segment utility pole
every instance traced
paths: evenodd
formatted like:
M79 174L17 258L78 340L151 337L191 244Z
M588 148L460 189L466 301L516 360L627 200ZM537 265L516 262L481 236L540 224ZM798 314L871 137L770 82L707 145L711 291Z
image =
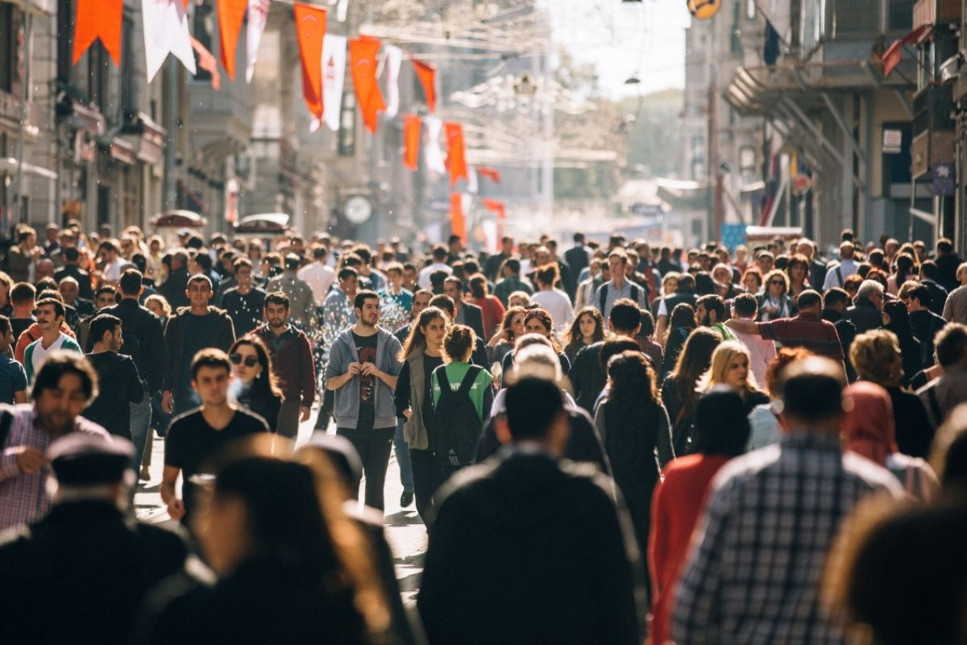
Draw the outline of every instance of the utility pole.
M28 119L31 54L32 0L24 0L24 21L23 26L24 42L23 46L24 66L24 75L22 81L22 97L20 127L18 135L17 151L17 162L16 177L13 190L9 191L7 209L8 216L6 224L12 224L14 220L14 207L19 213L22 190L24 158L25 152L25 135Z
M711 228L708 239L713 240L719 240L723 219L723 178L719 168L719 133L717 107L718 92L717 88L716 47L716 24L710 21L710 42L708 62L709 85L708 90L708 183L712 196Z

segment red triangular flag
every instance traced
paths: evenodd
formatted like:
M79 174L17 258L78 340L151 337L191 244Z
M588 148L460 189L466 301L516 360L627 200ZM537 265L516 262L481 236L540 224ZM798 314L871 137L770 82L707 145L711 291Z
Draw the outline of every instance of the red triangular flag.
M415 172L418 168L419 158L419 148L421 139L422 125L421 119L416 115L409 114L404 116L404 166Z
M476 168L478 175L486 177L490 179L495 183L499 184L501 180L500 176L500 172L495 168L479 166Z
M322 83L322 71L321 60L324 36L326 31L326 9L302 3L294 3L293 8L297 31L302 69L303 91L304 99L310 111L314 118L321 121L323 114Z
M187 11L189 4L190 0L183 0L183 8Z
M497 200L484 198L481 202L481 205L485 208L495 213L499 221L503 220L506 216L506 207L504 202Z
M211 85L214 90L220 90L221 86L220 75L218 68L217 62L213 54L205 48L203 44L194 37L190 37L191 46L198 56L198 68L208 71L211 75Z
M445 133L448 147L448 151L446 163L450 176L451 185L455 185L461 177L465 180L469 180L468 170L466 162L463 129L461 124L450 122L444 122Z
M463 208L463 198L461 194L453 193L451 197L450 220L451 218L451 234L458 235L465 244L466 242L466 217Z
M435 112L436 106L435 81L436 69L434 65L420 61L416 59L411 59L418 78L423 88L428 108L431 113Z
M349 48L351 71L357 97L365 125L372 133L376 133L378 126L378 113L387 109L379 87L376 74L377 68L377 55L381 44L378 39L366 36L360 36L350 40Z
M243 23L249 0L217 0L217 6L220 40L220 56L221 62L231 80L235 80L236 47L240 31Z
M78 0L76 12L73 57L72 64L76 64L80 58L92 44L99 38L117 67L120 67L123 13L123 0Z

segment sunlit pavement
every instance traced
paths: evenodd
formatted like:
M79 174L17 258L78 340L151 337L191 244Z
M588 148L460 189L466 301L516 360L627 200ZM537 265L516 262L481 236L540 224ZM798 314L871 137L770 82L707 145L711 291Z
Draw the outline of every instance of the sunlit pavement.
M401 509L399 504L402 491L398 465L393 453L387 474L385 491L386 511L385 519L386 535L394 553L397 575L404 600L409 607L414 602L426 548L426 530L417 513L413 502L407 509ZM155 436L153 443L150 480L140 482L135 498L137 517L143 521L156 524L172 523L160 496L160 487L163 465L164 441ZM316 413L314 409L311 420L300 425L298 440L300 444L308 440L312 433ZM329 433L334 433L335 429L330 423Z

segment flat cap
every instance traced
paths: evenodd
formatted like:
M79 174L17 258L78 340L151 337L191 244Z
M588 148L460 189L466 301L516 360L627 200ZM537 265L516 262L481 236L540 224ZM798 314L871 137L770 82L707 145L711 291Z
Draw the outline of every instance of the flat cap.
M47 455L58 482L62 485L92 485L116 483L121 480L126 469L133 467L134 445L129 441L120 437L105 438L100 436L77 432L72 432L54 441L48 449Z

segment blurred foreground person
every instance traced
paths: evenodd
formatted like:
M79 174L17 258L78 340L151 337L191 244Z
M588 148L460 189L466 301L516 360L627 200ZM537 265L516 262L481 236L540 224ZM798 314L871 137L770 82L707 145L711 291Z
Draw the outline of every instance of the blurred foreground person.
M750 434L750 425L745 413L745 405L740 395L728 387L720 386L705 394L696 405L694 432L696 453L672 461L663 471L664 478L656 490L652 506L651 527L648 550L652 587L652 619L649 641L655 645L663 645L669 638L669 613L672 607L678 580L688 554L689 540L703 508L709 484L715 475L730 459L743 453Z
M52 443L46 455L54 475L47 483L54 504L49 514L33 525L8 533L0 543L0 569L4 583L0 587L0 602L5 616L2 640L7 643L97 643L106 645L128 643L135 615L148 590L164 578L182 569L187 553L184 543L174 533L133 521L127 514L131 487L135 484L134 447L128 440L72 432Z
M395 569L393 553L385 537L383 525L383 514L373 509L359 506L356 494L362 475L362 464L352 444L344 437L317 432L297 453L299 461L313 466L317 474L320 495L335 494L344 501L342 509L357 524L367 538L379 579L391 616L390 637L388 643L407 645L425 642L421 627L411 625L403 604Z
M371 563L365 538L341 510L343 502L337 492L320 486L318 474L309 466L268 455L278 451L277 437L263 437L248 444L254 449L223 458L211 466L214 482L206 486L191 524L204 556L218 579L208 584L183 576L168 580L151 595L139 629L139 643L188 645L217 643L252 644L284 643L288 645L383 643L389 617ZM258 450L273 441L275 448Z
M4 407L0 413L0 523L0 531L31 522L43 516L50 508L51 500L45 488L45 482L49 473L49 460L45 454L52 441L64 435L75 432L110 436L102 427L79 415L98 394L97 376L87 360L75 352L57 351L48 356L32 384L31 395L34 405L21 404L12 408Z
M497 421L497 433L508 447L496 458L458 472L438 492L438 514L431 528L418 606L431 644L553 643L641 643L636 593L642 591L635 580L638 552L630 522L624 509L615 507L613 483L590 466L558 461L567 442L568 420L561 391L552 380L524 376L506 390L505 411Z
M845 376L842 366L824 358L812 357L787 367L782 386L782 423L785 433L779 443L737 458L722 469L712 484L705 513L693 537L691 552L681 578L674 613L674 639L680 643L710 642L729 643L846 643L840 627L830 621L819 605L820 581L827 553L841 522L860 499L874 491L883 490L898 498L903 490L892 473L862 457L840 451L840 429L843 421Z

